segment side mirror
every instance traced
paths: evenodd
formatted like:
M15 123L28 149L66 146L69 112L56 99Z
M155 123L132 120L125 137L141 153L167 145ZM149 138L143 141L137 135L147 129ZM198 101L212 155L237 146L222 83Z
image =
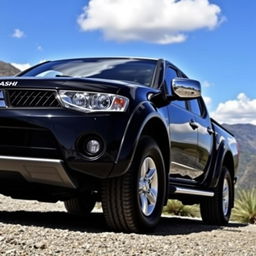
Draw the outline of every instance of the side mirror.
M172 86L171 84L172 90L174 95L181 99L190 99L197 98L201 96L201 86L199 81L189 79L185 78L176 78L172 80Z

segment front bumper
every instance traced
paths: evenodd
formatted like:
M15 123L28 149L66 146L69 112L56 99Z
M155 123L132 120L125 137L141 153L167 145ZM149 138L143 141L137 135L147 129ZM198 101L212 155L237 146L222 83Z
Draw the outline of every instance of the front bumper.
M105 178L109 177L118 153L123 135L128 121L128 113L92 113L88 114L66 109L0 109L0 164L4 163L0 170L11 169L19 171L27 180L36 173L26 172L28 164L29 168L32 163L36 163L37 174L43 170L42 161L37 159L47 159L48 163L46 167L48 173L45 177L56 176L55 184L60 182L62 178L62 173L66 173L67 177L72 177L74 172L80 172L98 178ZM104 150L100 156L91 158L80 151L78 146L87 136L96 136L100 138L104 145ZM67 180L63 183L70 187L74 186L73 182ZM55 170L53 174L49 171L54 163ZM48 185L47 178L45 178Z

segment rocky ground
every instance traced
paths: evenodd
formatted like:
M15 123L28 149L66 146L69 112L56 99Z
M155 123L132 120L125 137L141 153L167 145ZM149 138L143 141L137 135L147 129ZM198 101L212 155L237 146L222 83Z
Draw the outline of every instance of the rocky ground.
M203 225L199 219L195 219L171 217L162 217L161 221L154 233L144 235L138 234L126 234L109 232L105 224L102 213L96 212L92 213L91 216L85 219L78 217L71 216L66 213L62 203L52 204L40 203L32 201L28 201L14 200L6 197L0 196L0 255L67 255L134 255L212 255L256 255L256 225L245 225L233 223L226 227L219 227Z

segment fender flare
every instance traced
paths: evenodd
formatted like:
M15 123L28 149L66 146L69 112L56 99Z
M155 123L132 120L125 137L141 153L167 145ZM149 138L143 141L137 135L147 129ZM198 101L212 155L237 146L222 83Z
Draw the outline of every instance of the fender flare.
M166 132L169 138L169 134L167 126L163 120L161 116L155 109L152 105L145 101L139 104L135 109L132 114L128 122L123 136L121 142L118 153L115 160L114 165L110 173L109 177L117 177L125 174L128 170L133 160L138 144L139 140L144 129L150 120L154 118L159 119L166 128ZM168 170L165 171L168 173Z

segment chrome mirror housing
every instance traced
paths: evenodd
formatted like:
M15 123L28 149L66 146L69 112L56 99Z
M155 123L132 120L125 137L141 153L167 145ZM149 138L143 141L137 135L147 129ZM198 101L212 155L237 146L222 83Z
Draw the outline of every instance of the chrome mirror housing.
M201 96L201 86L199 81L185 78L176 78L172 80L172 90L175 96L178 96L178 98L183 99L190 99L197 98Z

